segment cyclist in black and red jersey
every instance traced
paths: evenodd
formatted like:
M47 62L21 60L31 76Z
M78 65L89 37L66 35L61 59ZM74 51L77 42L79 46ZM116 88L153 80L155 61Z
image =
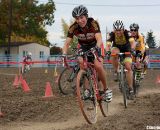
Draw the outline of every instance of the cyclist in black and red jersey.
M105 97L107 101L111 101L112 99L112 91L108 89L106 82L106 76L105 71L103 67L104 48L103 46L101 33L99 25L97 21L96 21L92 18L88 17L88 11L86 7L82 5L75 7L72 12L72 16L75 18L75 22L71 25L68 31L67 39L66 40L63 49L63 54L66 55L67 53L67 51L72 40L73 36L76 36L80 45L80 48L85 52L93 47L96 47L98 52L99 58L101 61L100 63L97 59L93 59L93 57L88 57L89 61L92 61L92 58L95 66L95 68L98 73L99 78L101 81L102 82L105 94ZM83 69L83 59L82 57L78 57L78 60L80 64L80 68Z
M107 47L106 49L107 53L111 53L116 54L120 52L130 52L130 50L133 55L136 53L135 50L135 42L134 38L130 37L129 32L129 31L125 29L122 21L120 20L118 20L113 23L113 28L114 30L109 34L109 38L107 40ZM131 56L125 56L124 63L127 70L126 75L129 87L130 95L132 100L134 96L133 93L133 81L132 83L133 77L133 73L131 67L132 63L132 59ZM116 57L112 57L112 62L114 70L114 75L115 81L118 81L117 73L118 71L118 58Z

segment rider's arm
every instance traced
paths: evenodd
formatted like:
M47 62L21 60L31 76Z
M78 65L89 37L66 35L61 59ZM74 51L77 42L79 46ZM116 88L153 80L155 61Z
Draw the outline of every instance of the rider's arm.
M133 37L130 37L129 40L131 47L131 49L135 49L136 45L136 43Z
M100 49L101 56L104 57L105 56L104 51L104 47L102 39L102 37L101 33L97 33L96 32L95 37L97 41L97 45Z
M141 53L144 54L145 50L145 48L144 37L142 35L140 38L141 49Z
M106 45L106 51L110 51L111 49L111 42L107 42Z
M109 33L106 43L106 51L110 51L111 49L112 43L114 39L114 33L112 32L110 33Z
M69 27L69 29L67 34L67 38L64 44L62 51L63 54L67 54L67 51L72 40L74 35L74 33L73 33L75 28L74 23Z
M91 24L94 29L95 36L97 43L97 45L100 49L103 43L102 40L102 37L99 24L96 20L93 20L91 23Z
M100 49L101 48L103 44L102 39L101 33L97 33L96 32L95 37L97 41L97 45Z

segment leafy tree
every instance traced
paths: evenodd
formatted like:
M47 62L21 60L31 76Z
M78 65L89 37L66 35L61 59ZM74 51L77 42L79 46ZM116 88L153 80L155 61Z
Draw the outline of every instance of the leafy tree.
M67 34L68 32L69 26L63 18L61 19L62 25L62 30L63 28L62 32L63 30L63 36L60 37L65 40L67 38Z
M146 41L146 43L148 43L149 48L156 48L155 36L154 38L153 33L153 31L150 30L147 34Z
M40 4L39 5L38 0L12 0L12 36L11 41L15 41L16 40L15 37L19 39L24 39L21 41L25 41L29 37L31 42L37 42L41 44L44 44L49 46L49 42L47 39L47 33L49 33L45 30L45 26L48 25L52 25L54 22L54 18L55 6L53 0L47 0L49 1L45 4ZM10 0L4 0L0 2L0 26L1 30L0 31L0 41L6 42L6 38L8 37L9 13L8 9L9 11Z
M63 36L60 38L64 39L64 42L67 37L67 35L69 28L69 26L64 19L61 20L62 22ZM71 50L74 48L76 48L78 43L78 39L74 36L69 48L68 53L70 54L73 52ZM72 19L70 22L70 25L73 24L74 21Z
M54 47L51 47L50 52L51 55L62 54L62 48L56 46L52 46Z

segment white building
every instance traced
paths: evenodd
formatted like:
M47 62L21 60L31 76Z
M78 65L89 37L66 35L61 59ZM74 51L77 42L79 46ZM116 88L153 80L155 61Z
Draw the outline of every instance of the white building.
M27 42L14 42L16 43L11 43L10 50L10 57L11 55L10 61L22 61L23 57L28 53L26 52L30 52L32 53L32 57L33 61L46 61L47 59L50 55L50 48L46 46L38 44L39 43ZM7 54L8 45L6 44L2 45L0 45L0 61L4 61ZM40 66L37 64L35 65L33 66ZM39 65L42 66L43 66L43 64Z

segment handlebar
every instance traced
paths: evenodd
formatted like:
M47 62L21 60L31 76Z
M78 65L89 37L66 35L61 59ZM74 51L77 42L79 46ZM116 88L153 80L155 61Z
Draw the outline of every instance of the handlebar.
M79 56L92 56L93 53L94 58L98 60L100 63L101 61L98 56L97 49L96 47L93 47L91 48L85 52L81 51L79 54Z
M87 52L84 52L80 49L76 49L76 53L75 54L71 56L67 56L66 54L66 56L62 56L62 58L63 66L67 67L71 67L70 66L67 62L67 58L68 59L74 58L75 59L79 56L91 56L93 53L94 58L98 60L100 63L101 61L98 56L97 49L98 48L95 47L91 48L92 49L85 51Z
M129 52L121 52L117 53L113 53L110 55L114 57L117 56L130 56L132 54Z

